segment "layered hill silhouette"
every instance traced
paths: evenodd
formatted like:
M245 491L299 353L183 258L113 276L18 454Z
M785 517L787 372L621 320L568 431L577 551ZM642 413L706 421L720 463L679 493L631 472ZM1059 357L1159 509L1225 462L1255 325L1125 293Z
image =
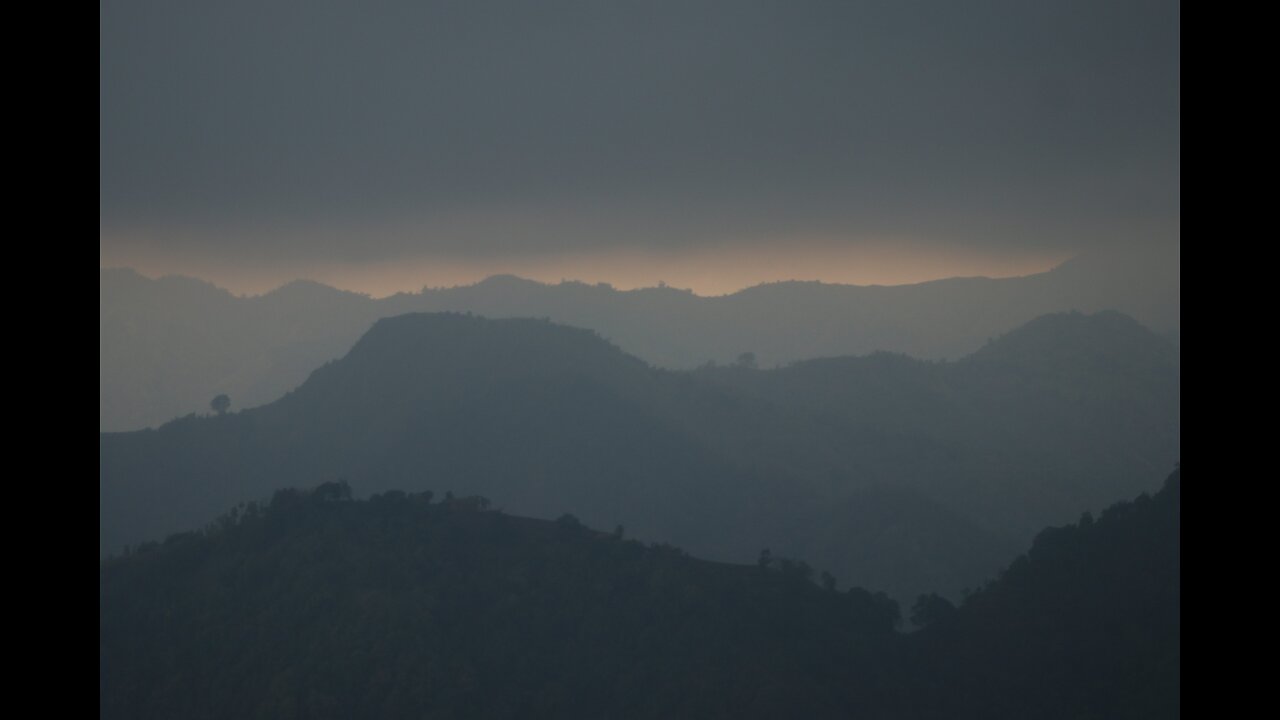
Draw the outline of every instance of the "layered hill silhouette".
M1180 469L1167 478L1160 492L1108 506L1096 520L1088 512L1075 524L1043 530L1026 555L1019 556L993 583L966 599L958 612L943 613L923 632L913 636L912 713L921 717L1178 718L1180 714L1180 476Z
M356 502L343 484L327 483L310 492L281 490L264 506L242 504L203 531L182 533L102 563L100 574L100 704L102 718L191 717L635 717L1131 718L1179 716L1180 642L1179 473L1172 474L1160 492L1039 534L1029 552L958 607L923 597L912 613L927 626L912 635L899 635L900 607L883 595L856 588L841 591L825 576L820 588L805 562L762 556L756 564L724 564L695 559L670 546L651 546L587 528L569 514L553 522L513 516L487 509L487 500L389 492Z
M537 320L492 320L456 314L413 314L380 320L344 358L321 367L297 390L268 405L218 417L190 417L147 431L100 436L101 549L104 553L206 522L225 506L319 479L346 479L358 494L431 488L494 497L510 512L551 519L568 508L593 527L623 526L640 539L674 543L714 560L749 561L763 548L806 559L847 581L883 589L902 599L933 589L952 595L977 585L1044 526L1151 488L1178 456L1178 354L1171 344L1122 315L1105 313L1044 317L957 362L927 362L889 354L814 361L768 372L743 365L676 372L652 368L590 332Z
M1045 273L1015 279L959 278L903 286L871 287L803 282L770 283L722 297L702 297L667 287L627 291L574 282L551 285L500 275L474 285L404 294L377 300L310 282L295 282L261 296L238 297L204 282L178 276L149 280L128 269L100 271L100 431L122 431L154 426L188 413L205 411L214 395L228 393L235 407L251 407L273 401L305 380L311 370L344 354L378 318L413 312L468 311L491 317L540 317L597 331L629 353L660 367L686 370L712 361L725 364L750 351L764 368L810 358L889 351L926 359L957 358L977 350L989 339L1049 312L1115 310L1126 312L1161 334L1177 333L1179 308L1177 268L1156 271L1147 257L1141 262L1083 257Z

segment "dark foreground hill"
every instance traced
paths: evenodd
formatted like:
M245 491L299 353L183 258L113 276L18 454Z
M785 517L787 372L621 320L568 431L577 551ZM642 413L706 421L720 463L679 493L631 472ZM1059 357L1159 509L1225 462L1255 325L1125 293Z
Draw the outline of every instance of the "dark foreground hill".
M957 363L930 363L888 355L811 362L772 372L740 366L681 373L654 369L585 331L533 320L494 320L440 313L381 320L344 359L317 370L301 388L273 404L220 417L190 418L150 431L100 436L101 547L104 553L204 522L242 498L267 498L275 488L344 477L358 493L433 488L500 498L507 511L551 519L568 507L594 527L624 525L639 539L674 543L715 560L748 561L763 547L809 559L850 582L879 587L902 599L933 589L952 595L986 577L1044 526L1154 487L1178 453L1177 351L1129 319L1113 314L1046 318Z
M1098 519L1042 532L1027 555L957 609L945 604L917 614L930 624L908 637L894 633L899 608L883 595L814 585L804 563L775 559L748 566L698 561L669 546L650 546L586 528L569 515L553 522L504 515L477 497L433 503L429 494L388 493L353 502L345 485L327 484L310 493L279 491L268 506L239 508L203 532L185 533L102 563L100 575L100 697L102 718L615 717L1122 718L1179 716L1179 479L1176 471L1159 494L1109 508Z
M554 523L483 511L475 498L432 504L430 496L389 493L364 502L347 502L336 484L310 494L279 492L268 507L228 517L209 534L187 534L102 566L102 717L648 717L835 716L851 702L841 677L875 677L892 641L897 605L882 595L819 590L797 569L782 572L694 560L672 547L651 547L587 529L568 516Z
M712 361L725 363L751 351L766 368L807 358L889 351L926 359L957 358L976 350L988 339L1046 313L1114 309L1130 314L1161 334L1177 331L1179 302L1177 266L1153 269L1150 256L1137 263L1106 258L1080 258L1048 272L1020 278L955 278L911 285L885 287L788 282L763 285L722 297L702 297L666 286L621 292L608 286L569 282L551 285L500 275L473 285L375 299L310 282L294 282L262 296L239 297L201 281L179 277L148 279L128 270L102 270L100 281L100 431L118 431L158 425L176 417L206 410L215 394L228 393L236 407L251 407L273 401L299 385L313 369L344 354L377 319L412 312L472 312L489 317L547 317L552 321L595 330L630 353L660 367L687 369Z
M1018 557L996 580L967 599L957 613L939 613L926 631L912 636L912 705L922 717L1177 718L1180 714L1180 471L1173 472L1159 492L1110 506L1096 519L1087 512L1077 524L1047 529L1037 536L1028 554Z

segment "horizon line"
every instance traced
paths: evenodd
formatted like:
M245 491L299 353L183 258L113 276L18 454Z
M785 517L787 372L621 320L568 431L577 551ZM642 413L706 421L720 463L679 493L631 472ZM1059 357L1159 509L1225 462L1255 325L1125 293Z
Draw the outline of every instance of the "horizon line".
M179 272L152 274L127 265L100 266L100 272L128 272L153 282L171 279L189 280L207 285L240 299L261 298L278 292L292 285L301 284L314 284L342 293L357 295L373 300L383 300L401 295L421 295L427 293L476 287L491 280L508 278L545 287L555 287L565 285L581 285L621 293L667 290L692 295L699 298L724 298L762 287L784 284L803 284L858 288L891 288L917 286L940 282L963 280L1008 280L1035 276L1050 273L1079 258L1078 253L1056 263L1046 269L1028 273L1005 275L951 275L921 280L898 283L850 283L798 278L768 280L744 286L729 292L701 294L691 288L681 287L658 280L656 284L621 287L607 281L594 282L573 278L563 278L557 282L541 280L509 272L495 272L472 282L449 285L423 285L415 290L402 290L380 295L343 287L323 281L304 277L296 277L259 292L238 292L213 280Z

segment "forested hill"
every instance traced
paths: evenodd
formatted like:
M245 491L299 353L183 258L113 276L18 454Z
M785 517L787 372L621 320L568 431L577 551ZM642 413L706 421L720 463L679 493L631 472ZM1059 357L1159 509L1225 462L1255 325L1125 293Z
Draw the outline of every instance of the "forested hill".
M358 493L434 487L499 498L510 512L552 519L567 507L594 526L625 525L645 541L671 542L713 559L747 561L763 546L809 559L850 581L880 587L903 599L934 588L952 595L981 581L1044 526L1154 487L1178 455L1178 380L1175 348L1135 323L1106 315L1067 315L1052 322L1078 327L1070 353L1092 352L1108 360L1059 370L1058 348L1004 354L1001 345L1022 344L1035 325L998 340L985 352L955 363L933 363L886 355L815 362L767 372L742 365L681 373L654 369L586 331L534 320L491 320L452 314L425 314L381 320L344 358L320 369L297 391L268 406L215 417L183 419L153 431L100 436L101 547L104 552L200 524L240 499L269 497L274 488L345 477Z
M893 647L897 605L882 595L824 590L809 582L798 563L785 570L698 561L671 547L654 547L585 528L568 515L553 523L484 511L477 497L432 503L430 494L391 493L355 503L332 483L312 493L279 492L269 506L224 517L209 533L188 533L101 566L101 705L103 718L200 717L284 718L509 717L839 717L857 696L840 679L877 677Z
M915 664L913 695L920 717L1101 718L1178 718L1180 710L1180 469L1169 476L1160 492L1113 505L1096 517L1086 513L1077 524L1043 530L1028 553L1017 558L993 583L968 598L958 612L934 609L928 630L911 637Z
M355 502L346 486L330 482L310 492L279 491L267 506L240 506L204 531L183 533L102 563L100 575L100 693L103 718L272 717L344 718L357 717L637 717L1104 718L1179 717L1179 480L1176 471L1160 492L1040 534L1030 552L956 609L943 602L917 602L913 614L927 626L914 635L897 635L898 606L879 593L839 589L802 562L763 554L754 566L699 561L670 546L646 546L615 532L590 531L569 514L551 522L511 516L488 509L488 500L390 492Z

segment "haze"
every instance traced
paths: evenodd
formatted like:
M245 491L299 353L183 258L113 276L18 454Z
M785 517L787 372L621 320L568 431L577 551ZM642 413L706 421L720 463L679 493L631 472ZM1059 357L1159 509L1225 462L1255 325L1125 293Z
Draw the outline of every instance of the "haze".
M801 3L382 3L358 11L340 2L254 4L235 0L211 5L127 3L103 6L100 29L100 266L200 276L241 292L259 292L301 276L376 295L509 273L550 281L566 278L631 287L665 283L713 295L766 281L793 279L887 285L957 275L1007 276L1041 271L1072 255L1119 246L1169 256L1179 248L1179 13L1176 3Z
M1180 717L1180 4L1166 0L385 0L124 0L100 3L100 718L879 718L967 720ZM1200 497L1214 493L1201 464L1190 467Z

